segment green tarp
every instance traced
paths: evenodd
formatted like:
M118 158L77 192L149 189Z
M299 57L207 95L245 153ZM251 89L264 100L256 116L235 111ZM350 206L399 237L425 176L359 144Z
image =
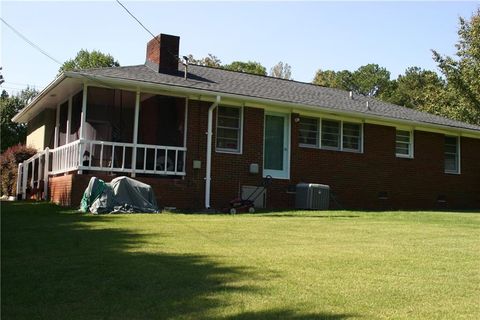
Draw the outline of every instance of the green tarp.
M102 180L95 177L92 177L84 193L80 207L80 211L84 212L88 211L95 214L102 213L134 213L138 212L149 213L154 213L159 212L152 186L127 177L119 177L114 179L110 182L106 183Z

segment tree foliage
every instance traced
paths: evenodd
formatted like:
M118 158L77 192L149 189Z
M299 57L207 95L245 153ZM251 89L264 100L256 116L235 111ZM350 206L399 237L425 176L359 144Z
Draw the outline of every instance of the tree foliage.
M291 73L291 67L288 63L284 63L280 61L270 69L270 76L283 79L292 80Z
M318 70L315 75L313 83L318 85L352 91L356 93L374 97L378 96L389 86L390 80L390 72L386 69L376 64L367 64L367 65L359 67L356 71L352 72L345 70L337 72L332 70Z
M18 164L31 157L37 153L36 149L24 146L19 144L8 148L0 156L0 164L2 168L1 173L1 180L0 193L3 195L13 195L16 189L16 184L18 172Z
M441 95L445 87L445 82L434 72L429 70L425 70L418 67L411 67L406 70L404 75L400 75L397 79L392 81L391 87L384 91L383 99L393 103L411 108L422 110L427 110L432 108L437 102L438 97Z
M453 112L449 111L456 119L473 123L480 124L480 9L477 9L469 21L461 17L459 19L459 28L458 33L459 39L456 45L456 57L443 56L433 49L433 58L437 63L439 68L445 77L447 82L446 92L445 95L457 100L452 104L456 110Z
M267 75L266 67L262 66L259 62L250 61L246 62L238 61L234 61L234 62L224 65L223 66L224 69L235 71L247 73L261 75Z
M210 53L206 57L199 59L194 58L192 54L188 54L188 59L189 63L190 63L203 66L220 68L222 66L221 61L219 58L214 55Z
M24 143L26 138L26 126L23 124L14 123L11 120L20 110L24 108L29 101L36 95L39 94L37 90L28 87L15 96L9 96L7 92L3 89L0 99L1 134L1 153L9 147L20 143Z
M120 66L119 62L113 58L110 54L105 54L99 51L94 50L90 52L82 48L77 54L75 58L65 61L59 70L59 73L66 71L72 71L76 70L96 68L107 67L116 67Z

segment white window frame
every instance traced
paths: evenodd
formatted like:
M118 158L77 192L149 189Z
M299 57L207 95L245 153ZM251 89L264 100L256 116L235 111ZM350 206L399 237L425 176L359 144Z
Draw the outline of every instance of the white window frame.
M299 141L299 146L309 148L319 148L321 144L320 134L321 130L321 122L319 118L312 117L308 116L299 116L299 120L301 118L306 118L316 120L317 124L316 139L316 143L315 145L311 144L301 143ZM300 128L299 130L299 137L300 135Z
M445 135L445 138L449 137L450 138L455 138L456 140L456 152L457 170L447 170L445 166L445 153L446 155L445 149L443 153L444 155L444 173L449 174L461 174L461 140L459 136L449 135ZM444 142L444 149L445 147L445 140Z
M346 152L363 153L363 127L362 123L353 122L347 121L341 121L341 150ZM345 123L359 125L359 148L357 149L345 148L343 144L344 144L344 131L343 133L344 125Z
M320 136L320 138L319 143L322 149L338 151L342 151L343 132L343 128L342 121L340 120L325 118L321 118L320 121L322 130L319 132ZM322 139L323 141L322 133L323 135L323 121L326 121L335 122L339 124L338 143L338 147L327 146L323 146Z
M217 108L216 112L215 145L215 149L217 153L242 154L243 150L243 118L244 110L243 106L219 105ZM239 111L239 117L238 140L238 149L222 148L218 147L217 143L218 135L218 129L219 127L218 122L219 124L218 119L219 111L220 107L227 108L231 108L238 109ZM231 129L233 128L228 128Z
M299 115L299 117L317 119L318 123L317 140L317 146L312 145L308 144L298 143L299 147L310 148L314 148L318 149L336 151L356 153L364 153L364 127L363 122L352 119L345 120L340 118L328 117L317 117L309 115ZM335 147L325 146L322 145L322 135L323 127L322 120L337 122L340 124L339 147ZM343 144L344 133L343 130L344 123L359 125L359 149L355 149L345 148Z
M401 158L413 159L414 157L414 130L410 129L398 127L396 128L395 137L395 153L396 157ZM397 143L398 143L397 139L397 135L398 131L410 132L409 133L408 152L408 154L400 154L396 152ZM400 143L405 143L401 141L400 141Z

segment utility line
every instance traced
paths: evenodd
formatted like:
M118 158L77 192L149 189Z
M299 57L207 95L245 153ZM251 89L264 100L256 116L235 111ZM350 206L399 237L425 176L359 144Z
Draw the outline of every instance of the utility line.
M18 31L12 26L6 22L3 18L0 17L0 20L26 42L46 56L61 66L63 65L63 64L51 56L37 45L24 36L23 34ZM77 71L80 75L94 82L96 82L103 85L104 86L111 87L111 86L100 80L88 75L84 74L81 73L81 69Z
M152 37L153 38L157 39L155 35L148 29L143 25L141 21L140 21L118 0L116 0L117 3L134 19L139 23L141 27L149 33Z
M14 28L14 27L7 23L4 19L0 17L0 20L15 33L25 41L33 47L49 58L53 61L60 65L63 65L60 62L51 56L43 50L37 45L31 41L21 33Z

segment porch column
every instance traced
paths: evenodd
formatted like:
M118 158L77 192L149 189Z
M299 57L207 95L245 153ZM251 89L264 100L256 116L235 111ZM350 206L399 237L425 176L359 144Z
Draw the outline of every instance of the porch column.
M25 200L26 200L26 195L28 176L28 162L25 162L24 160L23 164L22 185L22 199Z
M35 159L31 162L32 166L32 174L31 178L30 185L33 191L34 185L34 183L35 179L34 181L35 169L35 160L37 159Z
M56 119L54 137L54 148L56 148L58 147L59 135L59 130L60 112L60 104L57 104L56 111Z
M72 105L72 96L70 96L68 100L68 113L66 127L66 144L68 144L70 142L71 126Z
M136 166L137 153L138 133L139 112L140 102L140 91L137 90L136 94L135 107L134 121L133 136L133 140L132 161L132 171L131 176L134 177L136 176L135 172Z
M86 116L87 106L87 91L88 87L86 83L84 83L83 86L82 108L82 109L80 117L80 143L78 147L79 152L78 155L78 166L82 166L83 164L83 155L84 151L85 127ZM79 169L81 170L78 170L78 174L82 174L83 170Z
M23 163L19 163L18 165L17 174L16 193L15 195L17 198L18 200L18 195L20 195L22 191L22 186L23 176L22 178L23 170Z
M49 149L48 146L45 150L45 154L44 171L44 200L48 200L48 192L49 174L49 164L50 160Z
M185 111L184 120L184 136L183 147L186 148L187 148L187 137L188 129L187 131L188 125L188 97L186 97L185 100L185 106L184 113ZM183 158L183 166L182 170L186 173L186 155L187 151L184 151ZM185 179L185 176L182 176L182 179ZM178 165L176 164L175 164L176 166Z

